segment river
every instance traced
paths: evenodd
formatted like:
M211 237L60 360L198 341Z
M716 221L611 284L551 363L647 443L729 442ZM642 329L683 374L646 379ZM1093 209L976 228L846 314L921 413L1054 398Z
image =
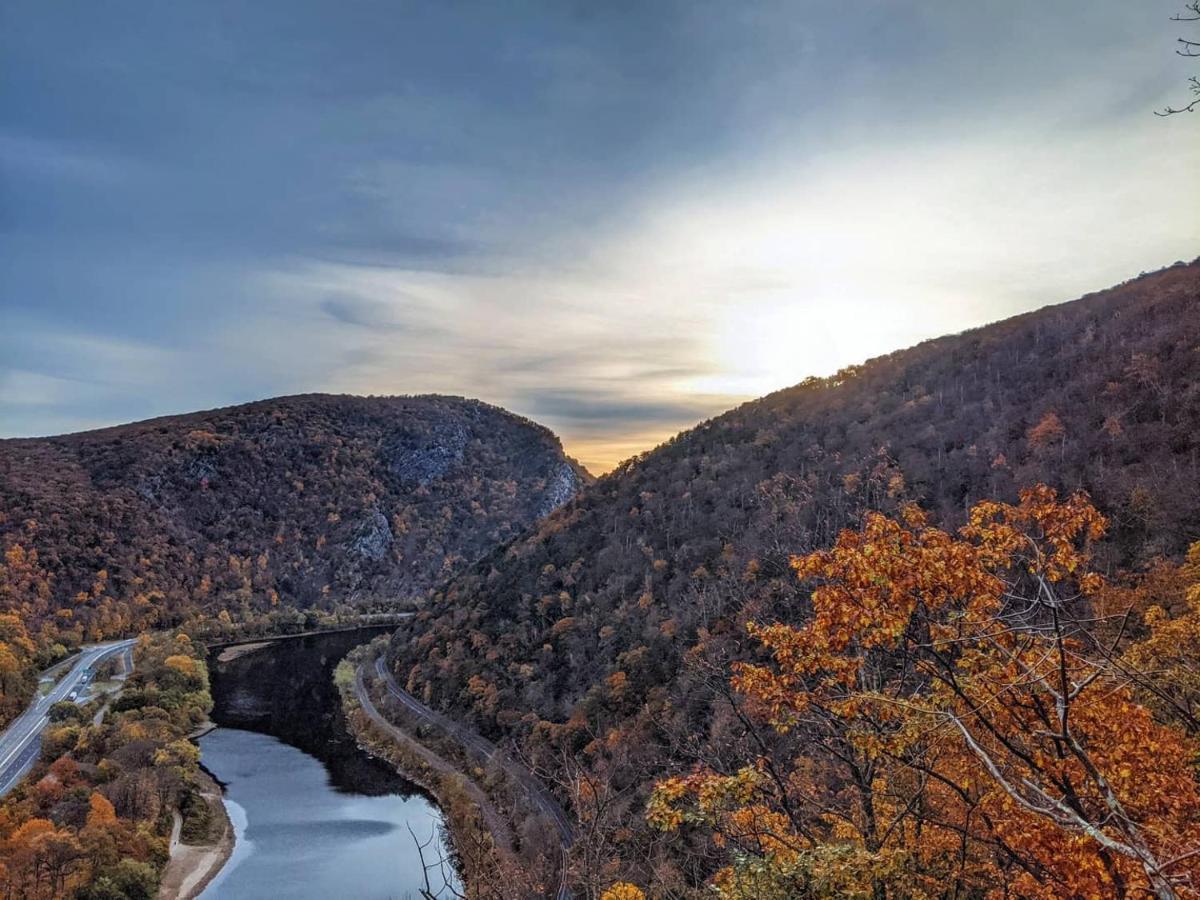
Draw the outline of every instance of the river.
M433 842L424 851L428 864L446 855L439 809L415 786L357 748L346 728L331 673L348 650L379 633L377 628L281 641L224 663L210 660L217 729L199 740L204 765L225 787L225 800L238 839L231 859L201 895L204 900L276 897L318 900L329 898L418 898L426 883L414 838ZM438 896L450 897L439 871L430 871L430 886ZM453 872L447 867L446 876L457 885Z

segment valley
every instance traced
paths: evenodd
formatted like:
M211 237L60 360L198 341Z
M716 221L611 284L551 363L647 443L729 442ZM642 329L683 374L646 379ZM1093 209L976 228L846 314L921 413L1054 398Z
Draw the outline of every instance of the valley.
M5 708L33 695L40 660L62 676L12 721L0 744L13 838L7 851L13 887L41 898L69 885L164 882L164 896L257 897L283 883L290 897L387 897L392 890L480 898L693 898L716 886L731 899L831 895L953 878L964 896L1001 877L1030 890L1094 896L1109 880L1165 886L1185 864L1200 796L1183 763L1200 730L1193 649L1200 644L1200 389L1200 263L1179 264L1074 301L903 350L739 406L592 480L544 429L495 409L458 399L295 397L42 441L0 442L0 491L15 514L0 522L5 548L0 637L15 649ZM129 686L110 705L48 724L46 712L115 655L138 657ZM1115 824L1088 817L1117 799L1102 768L1128 757L1126 795L1139 810ZM123 866L83 852L110 807L121 826ZM41 828L68 850L54 878L43 875ZM1105 828L1119 849L1060 843ZM1077 748L1056 767L1045 763L1044 742ZM144 630L143 639L102 640L69 659L69 645ZM959 870L945 870L945 845L959 844ZM1061 686L1040 673L1057 651ZM192 742L210 705L217 728ZM1111 707L1138 737L1112 731ZM845 671L880 687L851 691ZM946 654L933 636L974 648ZM1057 726L1043 711L1074 704ZM953 726L964 742L929 738ZM1024 769L1023 794L1004 773Z
M1200 140L1200 0L959 3L931 0L442 3L435 0L172 0L168 3L0 1L0 900L1200 900Z
M332 668L350 650L379 631L361 630L290 639L262 646L224 662L212 661L215 730L200 738L201 762L224 787L224 797L237 831L233 854L199 897L245 898L280 891L293 898L324 898L338 894L366 898L414 895L425 886L425 873L418 851L418 839L433 862L433 852L449 858L441 832L442 818L425 794L386 765L361 752L345 728ZM459 885L450 861L429 875L440 888L442 878ZM435 896L453 897L450 887L442 887Z

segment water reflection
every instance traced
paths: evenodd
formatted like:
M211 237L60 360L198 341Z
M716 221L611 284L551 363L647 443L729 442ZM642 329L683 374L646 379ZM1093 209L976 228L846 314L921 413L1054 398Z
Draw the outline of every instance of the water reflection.
M437 808L412 785L387 766L360 752L346 730L332 676L333 667L350 649L374 635L367 631L283 641L226 663L213 663L214 720L222 727L200 740L203 762L226 787L226 799L238 838L232 858L201 896L207 898L297 897L416 898L425 883L417 850L408 828L423 839L437 835L441 821Z

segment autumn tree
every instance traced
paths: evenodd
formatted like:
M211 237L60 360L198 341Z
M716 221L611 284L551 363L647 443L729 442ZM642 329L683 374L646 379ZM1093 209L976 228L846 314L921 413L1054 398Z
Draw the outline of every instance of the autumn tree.
M1133 679L1142 698L1161 720L1177 725L1193 737L1200 737L1200 541L1190 547L1185 564L1177 571L1184 584L1185 607L1173 616L1166 598L1160 597L1141 614L1148 633L1144 638L1131 644L1115 662Z
M923 513L909 505L898 519L870 513L860 531L844 531L832 549L796 558L792 566L811 588L812 616L807 625L750 623L749 630L769 655L768 663L735 663L732 682L754 720L768 723L776 734L802 734L802 753L780 760L766 748L752 764L730 773L706 768L658 783L648 815L664 831L700 825L732 859L713 881L726 897L853 896L938 896L949 884L955 893L991 894L1000 883L1026 897L1152 895L1169 899L1190 891L1200 848L1200 794L1190 765L1197 748L1185 735L1156 721L1135 696L1136 683L1115 660L1115 647L1099 642L1091 599L1104 584L1087 563L1107 524L1082 494L1063 500L1041 486L1022 492L1019 504L980 502L956 535L931 526Z
M1038 451L1042 451L1057 446L1062 454L1065 447L1066 429L1058 415L1053 411L1048 411L1028 433L1028 441L1031 447Z

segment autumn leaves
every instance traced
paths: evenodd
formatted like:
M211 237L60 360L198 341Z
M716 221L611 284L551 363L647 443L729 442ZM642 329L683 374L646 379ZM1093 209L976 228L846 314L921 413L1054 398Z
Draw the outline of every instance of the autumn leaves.
M710 766L659 782L647 810L651 824L667 832L686 828L706 834L728 863L713 880L720 894L734 898L852 896L1187 896L1200 886L1200 796L1193 765L1197 749L1187 716L1170 714L1191 705L1199 645L1179 646L1200 633L1200 589L1180 616L1113 605L1107 581L1089 568L1091 544L1102 538L1107 523L1082 494L1063 499L1040 485L1022 493L1019 504L980 502L958 533L941 531L910 505L894 519L871 513L859 531L845 531L832 548L792 560L797 575L811 588L812 613L805 625L751 623L748 630L764 651L760 661L733 664L732 683L749 728L759 730L760 756L733 773Z

